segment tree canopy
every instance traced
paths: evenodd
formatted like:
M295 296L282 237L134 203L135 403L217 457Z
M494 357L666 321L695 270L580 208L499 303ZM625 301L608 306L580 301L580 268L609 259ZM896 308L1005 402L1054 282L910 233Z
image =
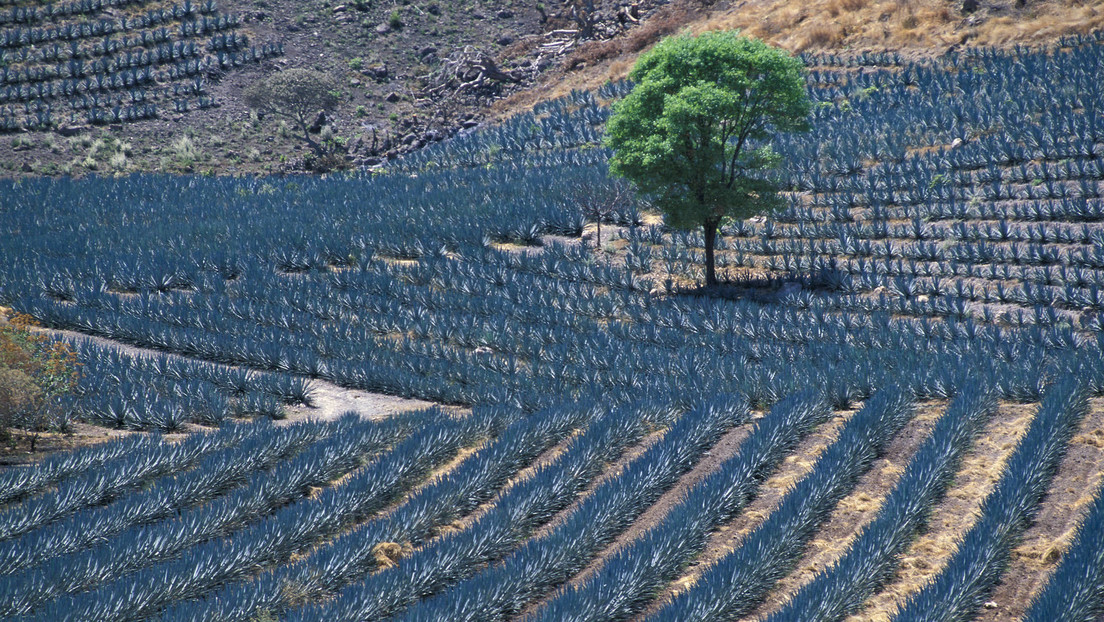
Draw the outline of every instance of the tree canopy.
M250 107L262 113L281 117L292 123L306 142L318 152L320 146L310 137L309 126L319 112L333 112L337 108L339 101L337 83L325 74L307 69L293 68L276 73L250 86L245 93L245 103Z
M764 173L778 161L766 143L774 132L806 130L810 105L805 92L804 68L800 60L777 48L730 31L668 37L640 57L628 77L636 84L627 96L615 104L607 128L606 144L615 152L610 163L610 172L631 179L654 205L666 213L668 224L680 228L703 227L706 245L706 281L710 286L716 283L713 252L717 228L727 219L743 219L774 208L782 202L774 185Z

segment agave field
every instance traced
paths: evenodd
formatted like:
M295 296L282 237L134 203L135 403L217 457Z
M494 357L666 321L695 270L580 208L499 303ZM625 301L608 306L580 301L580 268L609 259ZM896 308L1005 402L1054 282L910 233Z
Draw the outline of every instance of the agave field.
M729 224L717 248L729 284L715 292L700 292L701 234L668 230L644 204L624 200L606 214L616 238L599 249L578 240L589 226L578 200L614 201L621 193L600 143L609 103L631 88L625 82L543 103L532 112L424 149L380 172L331 177L242 178L154 176L0 181L0 302L70 339L85 367L66 411L87 422L145 432L0 472L0 618L7 620L460 621L962 620L1095 621L1104 611L1104 254L1104 44L1078 35L1047 49L969 50L918 62L880 53L808 56L813 131L775 139L789 207L766 218ZM310 405L316 380L440 404L392 416L274 424L288 404ZM1018 547L1039 528L1041 515L1067 535L1036 573ZM872 506L826 549L847 508L861 496ZM926 536L947 531L946 553L918 562ZM974 461L994 469L984 487L965 489ZM1000 431L1009 439L987 455L987 438ZM158 436L184 427L195 431L176 442ZM974 509L954 514L955 501L974 496ZM1068 475L1075 458L1088 475L1075 483ZM918 567L927 573L908 587L902 580Z
M215 0L183 0L178 3L152 3L147 0L69 0L45 3L29 3L7 0L0 2L0 132L45 131L61 125L100 124L134 122L154 118L165 112L181 113L219 105L207 92L207 77L283 54L280 43L252 44L246 36L237 32L242 20L237 14L220 13Z

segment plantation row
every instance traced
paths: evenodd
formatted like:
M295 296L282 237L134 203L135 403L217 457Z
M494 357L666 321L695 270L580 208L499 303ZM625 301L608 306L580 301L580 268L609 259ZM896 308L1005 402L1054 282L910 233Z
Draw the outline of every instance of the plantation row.
M58 510L50 526L4 543L5 559L23 556L17 570L5 568L8 612L36 610L32 619L145 619L169 604L159 619L244 621L263 612L289 611L289 619L409 619L488 620L509 618L578 572L702 456L724 431L749 422L740 398L720 397L694 405L683 392L676 403L660 399L599 408L589 400L522 413L504 405L458 419L425 413L379 424L346 419L338 424L298 424L287 429L248 425L190 438L210 439L200 465L181 478L152 479L153 486L81 515L77 506ZM684 564L699 554L709 533L738 514L764 478L828 412L824 398L813 390L779 400L740 445L740 451L694 488L661 522L605 563L598 574L540 607L538 619L619 620L640 612L657 590L678 577ZM899 386L876 391L769 518L689 589L654 614L655 619L728 619L755 606L794 562L838 499L848 492L890 437L912 417L913 390ZM869 531L829 573L809 584L787 608L811 611L805 618L775 614L776 619L841 619L892 575L892 568L982 423L994 413L989 379L960 393L912 461ZM999 539L991 545L967 539L950 569L909 605L926 614L943 608L919 605L928 597L947 604L945 589L968 589L957 612L971 611L998 576L1012 541L1041 499L1086 404L1084 385L1066 380L1047 389L1038 413L971 534ZM458 467L405 500L399 492L460 447L488 434L492 439ZM310 481L329 482L381 446L373 438L399 439L409 435L342 485L279 509ZM625 468L571 505L610 461L657 426L671 427ZM570 435L580 429L563 451L533 474L509 484L525 466ZM127 537L126 530L211 498L216 502ZM416 549L392 568L378 553L377 544L393 542ZM1047 593L1094 593L1093 571ZM1099 540L1076 542L1070 564L1100 548ZM440 530L488 503L461 531ZM314 544L358 522L359 526L317 549ZM372 520L380 502L399 504L385 515ZM279 565L307 548L311 554L286 566ZM266 567L274 570L257 581L248 578ZM96 534L119 538L94 545ZM202 546L217 533L228 539ZM91 535L75 526L98 525ZM325 605L302 606L323 597Z

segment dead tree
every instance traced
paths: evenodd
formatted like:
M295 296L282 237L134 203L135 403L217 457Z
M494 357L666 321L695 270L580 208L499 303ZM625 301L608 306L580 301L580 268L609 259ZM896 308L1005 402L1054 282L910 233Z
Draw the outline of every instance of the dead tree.
M630 183L618 178L611 178L603 181L584 180L576 182L572 194L572 199L584 219L592 221L596 224L595 248L601 248L601 225L603 221L610 222L614 215L632 205L635 193L634 188Z
M438 98L464 91L478 91L494 83L508 82L516 84L520 80L509 73L502 71L491 57L484 52L475 49L467 45L463 50L443 60L439 69L428 77L430 84L423 92L429 97Z
M594 32L595 8L594 0L565 0L569 7L569 13L571 17L576 24L578 29L578 36L583 39L592 39Z

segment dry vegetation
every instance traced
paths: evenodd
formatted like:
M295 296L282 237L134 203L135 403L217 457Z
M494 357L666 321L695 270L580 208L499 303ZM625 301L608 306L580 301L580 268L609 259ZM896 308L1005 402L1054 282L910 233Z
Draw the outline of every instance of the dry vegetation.
M992 0L980 2L977 12L963 13L962 0L810 0L801 3L788 0L736 0L705 4L697 0L676 0L656 10L623 37L586 43L564 61L562 68L547 72L536 86L495 103L492 110L501 117L530 108L539 101L564 95L577 88L595 88L609 80L625 78L639 54L664 36L687 29L694 33L722 29L736 29L794 52L877 50L896 50L911 56L939 54L959 45L977 46L1042 45L1068 34L1087 33L1104 27L1104 1L1052 0L1025 1L1021 7L1019 0Z

